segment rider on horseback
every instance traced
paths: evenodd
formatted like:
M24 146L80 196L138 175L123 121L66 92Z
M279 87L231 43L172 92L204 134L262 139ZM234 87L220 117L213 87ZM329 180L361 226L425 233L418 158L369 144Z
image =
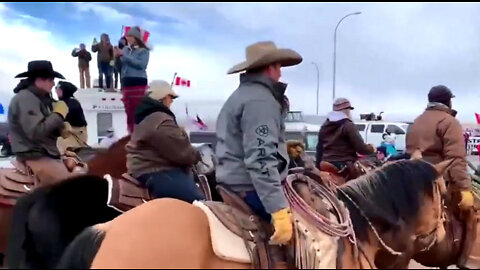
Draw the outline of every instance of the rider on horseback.
M66 81L62 81L57 84L56 90L59 100L63 101L67 104L69 111L65 119L65 123L68 131L65 135L66 138L60 137L57 142L57 145L61 153L64 154L67 149L72 150L88 146L87 145L88 138L87 133L87 122L86 122L82 107L79 101L72 96L77 91L77 87L71 83Z
M203 196L195 184L190 167L201 160L200 154L191 144L185 131L178 126L174 115L170 108L172 101L178 97L172 89L168 82L161 80L151 81L150 88L150 93L141 100L135 112L135 129L131 136L130 142L126 145L127 155L127 168L129 173L148 188L150 195L154 198L171 197L191 203L196 200L202 200Z
M454 211L458 217L462 218L468 226L465 227L476 228L477 224L475 216L474 199L472 192L472 183L467 171L466 152L464 144L461 124L455 119L456 111L452 109L452 103L451 99L455 97L448 88L442 85L432 87L428 95L428 105L424 113L416 118L407 135L407 152L411 154L418 149L422 152L424 159L429 162L435 164L445 160L453 159L455 160L447 172L444 177L447 182L449 192L447 202L449 206L453 206ZM467 230L463 251L459 264L459 266L475 269L480 267L480 242L479 231L475 232Z
M60 158L60 153L56 145L57 139L61 134L65 126L64 121L68 113L68 108L64 101L55 102L51 97L51 91L54 85L54 79L57 78L65 79L60 73L54 71L49 61L33 61L28 63L28 71L17 75L16 78L28 78L23 83L21 89L16 89L16 94L11 100L8 112L8 121L11 133L12 149L18 161L26 163L30 168L40 182L49 181L53 182L67 178L70 174L66 167Z
M232 67L227 74L232 74L247 71L240 75L240 84L223 106L218 117L216 130L218 142L216 148L216 154L218 158L218 165L216 173L217 182L224 184L240 195L255 212L266 221L273 219L273 223L275 231L271 239L273 244L285 244L292 238L292 224L289 206L282 188L281 182L287 175L288 157L285 139L285 126L284 121L287 111L287 105L285 97L286 84L279 82L281 75L281 67L297 65L302 61L302 57L294 51L289 49L278 49L272 41L255 43L246 48L246 61Z
M375 146L371 145L365 144L359 132L351 119L351 110L355 109L351 105L349 100L344 98L337 98L333 105L333 111L327 115L327 119L319 131L318 137L316 165L320 167L321 161L326 161L334 165L339 170L354 163L358 158L357 154L368 155L376 152Z

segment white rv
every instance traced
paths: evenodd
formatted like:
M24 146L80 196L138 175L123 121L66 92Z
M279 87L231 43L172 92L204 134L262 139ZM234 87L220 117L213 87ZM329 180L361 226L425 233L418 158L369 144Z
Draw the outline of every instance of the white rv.
M119 92L105 92L104 89L98 88L92 88L88 89L78 89L74 97L81 103L88 126L88 145L95 146L106 136L108 128L114 128L117 139L128 135L126 116L122 99L122 94Z

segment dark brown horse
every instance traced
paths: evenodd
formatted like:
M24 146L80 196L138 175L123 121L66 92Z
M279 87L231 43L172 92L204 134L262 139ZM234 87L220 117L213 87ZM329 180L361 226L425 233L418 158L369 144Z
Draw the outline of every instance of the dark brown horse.
M441 219L440 193L437 184L448 164L444 163L434 166L425 162L409 160L392 163L350 182L339 188L338 198L344 202L349 210L361 252L368 261L367 265L360 261L341 261L345 268L371 267L398 268L406 268L412 256L429 246L436 237ZM142 205L107 223L88 228L73 241L65 252L60 264L61 268L222 268L250 268L249 264L232 263L220 259L214 254L209 233L209 223L204 213L195 206L174 199L158 199ZM78 254L86 255L79 258Z
M128 142L131 136L127 136L118 141L105 150L98 150L95 156L88 161L89 174L95 175L101 177L108 173L115 177L119 177L126 172L126 153L125 146ZM3 264L4 255L7 249L7 241L11 227L14 206L0 204L0 268ZM84 195L88 197L88 194Z

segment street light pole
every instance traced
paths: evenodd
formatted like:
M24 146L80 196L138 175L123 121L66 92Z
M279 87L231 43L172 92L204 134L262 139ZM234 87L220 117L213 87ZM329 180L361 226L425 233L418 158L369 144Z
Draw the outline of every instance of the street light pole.
M318 107L319 99L319 69L317 63L313 62L311 63L315 66L317 73L317 82L316 99L316 113L318 116L319 110L319 105Z
M336 69L336 44L337 34L337 30L341 22L346 18L353 15L359 15L362 13L360 12L356 12L345 15L342 19L340 19L336 26L334 34L334 43L333 62L333 90L332 101L336 100L335 99L335 87Z

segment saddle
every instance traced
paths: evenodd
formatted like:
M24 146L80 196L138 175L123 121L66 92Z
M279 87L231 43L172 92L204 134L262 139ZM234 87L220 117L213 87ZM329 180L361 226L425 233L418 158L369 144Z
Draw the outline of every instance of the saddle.
M70 151L66 151L64 155L63 157L62 155L62 160L69 171L69 172L76 173L87 173L88 171L88 165L81 160L79 156L75 153Z
M17 199L27 193L31 192L37 185L38 181L31 170L26 165L15 160L11 161L14 168L0 168L0 204L12 206L16 204Z
M265 222L261 221L259 217L255 215L253 211L243 200L240 196L230 190L225 186L221 185L217 185L217 189L224 202L207 201L202 203L208 207L223 225L236 235L243 239L246 247L249 251L254 269L267 269L276 268L276 265L285 261L282 257L282 252L279 246L273 246L269 245L269 238L273 232L271 226Z
M113 178L109 175L106 175L105 178L109 184L109 192L108 196L107 205L121 212L125 212L146 202L151 200L151 198L147 189L147 188L130 175L125 172L120 179Z

